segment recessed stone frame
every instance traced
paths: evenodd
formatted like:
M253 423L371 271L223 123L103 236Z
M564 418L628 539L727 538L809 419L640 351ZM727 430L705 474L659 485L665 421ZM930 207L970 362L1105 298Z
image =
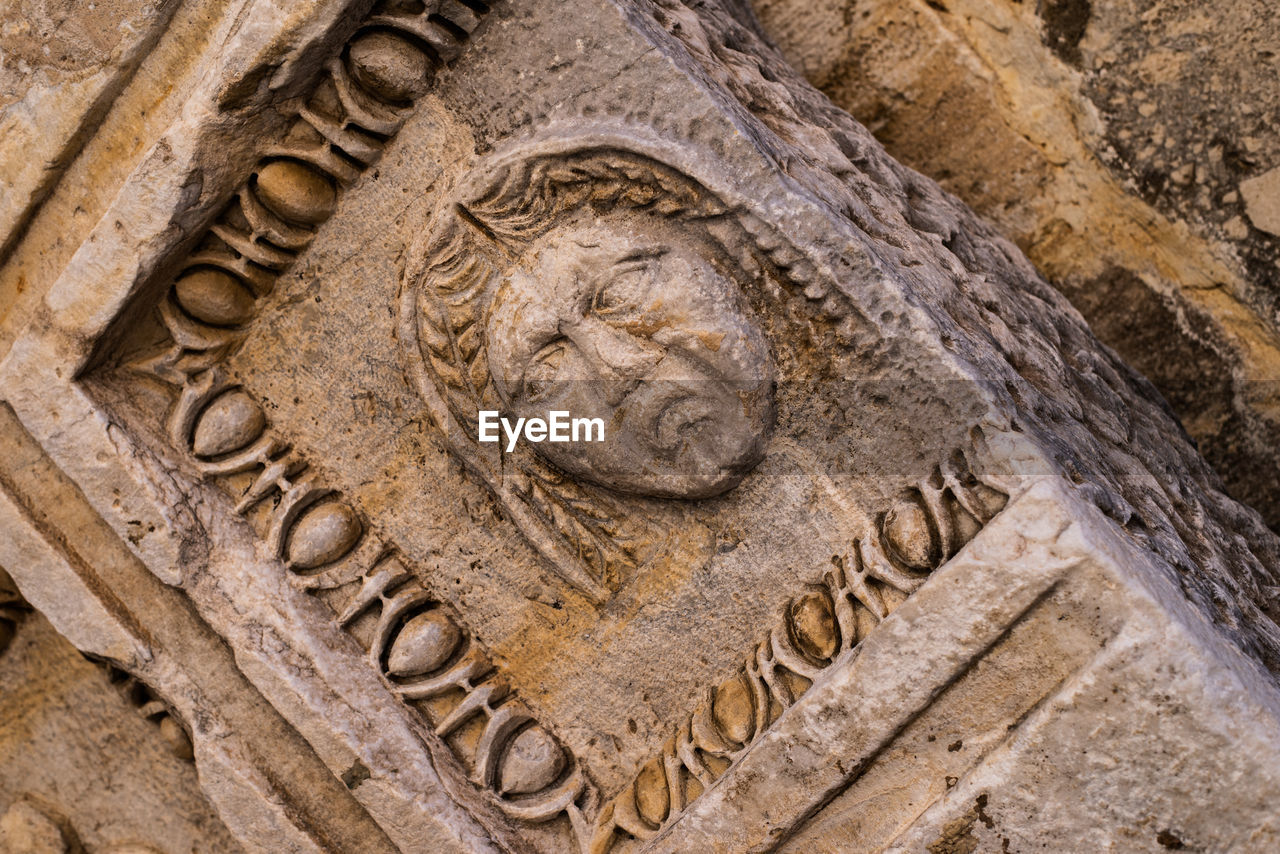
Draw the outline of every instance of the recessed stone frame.
M272 432L260 404L217 364L182 375L181 391L169 419L169 439L202 474L235 494L237 512L256 519L272 553L282 561L294 586L325 598L335 609L335 619L359 640L387 685L420 713L436 736L447 742L483 796L514 820L539 824L559 820L578 848L605 852L629 840L645 840L675 820L683 808L728 768L827 667L833 665L1001 509L1006 495L974 478L961 451L879 517L875 542L859 543L807 591L787 604L775 629L747 655L747 665L719 685L686 720L661 757L647 764L633 781L603 809L582 766L512 692L451 606L436 600L419 584L405 557L323 482L305 458Z
M157 307L172 343L163 353L137 366L180 390L169 420L169 438L203 476L236 495L238 512L253 519L295 586L325 599L335 608L335 619L359 640L389 688L417 710L437 738L448 744L484 799L515 821L555 828L550 850L606 850L654 835L729 767L823 670L835 663L1003 506L1004 494L974 480L961 453L879 518L880 533L856 544L849 557L784 608L778 626L748 654L748 664L708 694L664 752L605 807L580 764L512 692L450 605L431 598L402 554L318 476L313 465L272 431L259 403L219 365L243 340L263 298L336 207L337 195L373 163L404 121L435 66L454 57L487 7L444 0L413 14L384 9L370 16L326 73L283 141L271 149L187 258ZM759 250L818 311L839 317L844 298L825 284L803 257L770 227L744 214L740 223Z
M490 6L482 0L432 0L416 3L381 0L337 56L326 61L321 77L281 140L267 150L233 198L177 268L177 274L159 302L160 316L173 344L147 366L154 374L178 385L187 377L222 360L243 341L264 297L271 292L279 275L304 251L336 206L338 195L373 164L413 111L414 103L429 90L437 69L459 57L471 33L480 25Z

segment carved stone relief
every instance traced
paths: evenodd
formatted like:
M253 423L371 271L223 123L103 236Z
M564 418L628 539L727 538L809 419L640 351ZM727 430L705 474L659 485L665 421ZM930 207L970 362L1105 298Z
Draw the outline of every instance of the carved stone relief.
M701 186L665 166L621 149L504 157L439 209L411 254L401 301L401 333L418 387L452 450L502 501L505 509L560 575L598 600L606 600L640 559L635 544L645 534L627 530L627 495L655 498L709 498L733 489L761 460L773 431L775 370L767 341L740 292L747 275L707 229L711 220L734 226L723 204ZM514 460L477 442L476 412L490 407L525 418L556 409L605 422L604 441L559 448L546 443ZM733 237L739 248L751 240L739 224Z
M400 286L398 332L412 379L443 442L556 574L600 609L661 564L693 573L720 564L719 545L695 533L730 524L772 560L784 550L765 526L777 498L820 511L824 520L780 591L781 621L735 672L702 683L703 700L658 759L631 766L620 794L612 782L600 794L589 767L522 698L480 642L403 542L349 494L349 486L280 430L255 391L254 359L237 355L252 335L258 302L287 308L293 295L272 296L273 281L300 258L361 171L341 168L353 157L369 166L380 153L352 128L391 137L406 118L393 110L412 95L375 82L360 63L385 46L380 35L367 50L353 41L281 147L273 151L195 252L158 307L170 345L132 365L180 389L167 420L168 439L195 472L227 490L296 586L323 599L364 648L389 689L411 704L455 756L481 794L517 821L556 822L580 845L607 850L622 838L645 839L676 818L825 668L850 649L998 512L1010 491L982 458L983 431L959 429L934 440L930 469L895 474L881 509L856 490L828 451L777 423L798 405L803 369L831 360L849 377L879 344L865 316L780 232L670 162L635 128L609 121L593 136L550 129L460 170L417 229ZM560 407L607 422L610 441L567 452L546 444L512 454L477 442L475 417L482 407L520 416ZM810 483L801 497L777 486L799 476ZM822 344L824 356L795 348L795 339Z
M401 334L422 393L453 452L477 475L555 572L601 605L649 561L671 559L673 547L662 547L662 499L706 499L732 491L764 459L775 429L777 358L746 294L792 289L848 344L857 339L859 319L797 251L744 210L733 210L698 181L645 154L554 141L518 149L475 171L433 217L411 255L400 304ZM582 765L516 697L452 608L414 581L423 574L286 439L278 434L254 393L221 365L241 344L277 276L294 262L338 203L339 188L356 181L405 119L404 106L424 93L412 64L429 55L404 38L409 18L376 14L334 62L287 138L271 151L189 256L157 306L168 343L132 367L178 388L166 432L197 472L229 489L297 587L322 596L357 637L391 690L416 706L438 738L448 742L475 784L516 820L539 822L568 814L570 831L585 845L598 803ZM952 554L992 513L948 466L939 483L881 518L857 511L852 550L833 546L874 619L882 619L942 556ZM478 448L471 423L482 404L517 413L562 406L605 419L613 439L586 453L558 454L547 446L504 465ZM680 544L673 552L694 567L711 558L704 544ZM777 442L782 454L816 466L793 442ZM939 497L951 487L963 509L957 513Z
M619 222L643 223L651 235L683 248L712 271L704 297L730 298L727 326L744 328L743 340L769 341L786 338L779 325L810 326L803 335L820 339L834 357L856 359L862 320L849 308L845 297L815 272L813 264L772 229L742 210L732 208L683 170L628 148L643 147L642 130L616 121L608 124L616 143L584 145L570 135L562 142L551 132L528 145L507 146L502 154L459 172L459 191L446 191L435 205L443 214L434 217L428 212L412 227L424 235L414 253L428 254L422 244L438 238L467 241L460 266L476 260L476 268L463 274L484 277L483 264L505 265L519 240L529 241L535 254L538 240L557 241L576 227L572 220L613 209ZM454 419L465 418L461 431L439 430L451 452L470 466L471 476L501 502L500 529L512 522L545 557L541 565L570 582L569 587L608 609L620 593L640 608L647 606L638 588L656 573L704 571L721 560L714 552L729 553L727 543L716 545L712 530L729 527L735 511L723 512L707 500L653 495L653 484L623 484L617 470L593 476L587 463L575 476L570 459L550 460L536 449L506 456L474 441L475 407L487 399L494 406L508 411L512 392L491 381L495 358L486 352L489 335L504 335L504 319L487 311L488 298L513 286L486 280L471 302L458 301L452 330L440 324L421 333L417 350L409 343L420 331L407 325L417 314L405 306L408 299L427 303L437 299L413 271L420 255L412 253L401 296L400 338L412 370L433 371L415 386L425 399L440 393L435 377L447 373L469 379L455 383ZM732 537L763 543L777 534L768 531L766 503L781 494L769 484L798 475L797 468L841 473L791 436L775 436L765 409L756 414L760 430L747 429L746 460L762 457L752 465L736 465L714 501L748 502L752 521ZM784 570L792 578L779 578L771 601L764 601L760 610L767 613L812 579L810 567L827 565L832 554L848 552L851 541L862 543L884 572L903 572L881 554L874 532L875 514L859 507L874 507L877 502L859 500L833 482L821 487L817 500L826 514L844 520L826 532L818 528L804 550L811 555ZM267 388L276 419L293 420L288 404L281 402L276 379L264 376L261 350L288 323L284 316L263 318L272 328L260 338L251 332L246 343L253 355L232 354L229 366L249 398L257 397L259 388ZM378 535L404 555L424 554L423 539L406 538L402 511L392 508L371 511L353 496L361 529L372 530L386 523L391 529ZM762 377L790 367L790 381L780 394L793 400L801 398L795 352L774 353L775 343L756 350L767 353L767 359L749 367ZM454 602L442 580L475 568L446 558L438 571L420 565L410 571L423 578L435 599ZM510 225L503 217L537 219L520 194L548 207L548 229L534 238L538 225L513 231L510 246L487 237ZM689 334L692 353L717 353L707 346L725 332L722 317ZM450 352L428 364L427 333L439 338L462 334L461 356ZM568 191L542 193L542 184L519 186L527 174L541 172L556 182L569 175ZM325 472L341 496L352 495L352 484L337 470ZM935 465L966 436L956 435L937 442ZM639 330L640 348L675 331L669 327L657 331ZM284 312L290 311L299 295L294 284L289 292L273 298ZM609 772L606 790L614 788L613 775L626 776L632 759L623 759ZM511 196L479 199L509 177ZM264 514L283 511L283 505L264 513L263 527L269 533L275 523ZM591 631L591 611L577 618L585 631ZM728 660L709 668L703 678L712 680ZM617 693L613 700L626 715L626 696ZM473 376L480 396L465 396ZM794 320L782 320L781 304L796 315ZM619 735L624 751L641 751ZM311 250L306 264L323 264ZM383 161L378 168L385 176L393 166ZM289 274L294 283L305 280L302 274ZM548 595L548 602L564 595L558 591ZM512 653L506 651L499 659L511 662ZM579 737L588 742L600 730ZM768 409L778 408L771 392ZM620 675L627 665L614 663ZM336 295L324 294L326 306ZM685 700L675 700L673 714ZM767 560L757 571L768 572ZM499 563L494 573L508 571ZM376 446L380 440L360 439ZM590 197L590 208L579 203ZM787 496L798 505L803 499ZM758 450L752 444L762 437Z
M718 5L591 0L552 4L385 0L316 68L317 84L278 103L290 126L242 165L246 179L135 283L113 282L112 327L90 339L65 379L67 427L39 421L39 347L16 347L3 381L19 389L11 412L74 478L100 464L130 488L90 479L78 501L134 548L125 555L199 627L234 653L235 669L315 751L320 776L388 835L378 845L404 847L443 811L453 845L551 852L672 851L741 808L788 816L781 830L739 821L739 838L790 832L846 787L888 742L1068 575L1087 562L1136 614L1175 577L1201 592L1235 559L1256 588L1268 542L1245 519L1238 539L1205 545L1186 534L1199 516L1212 532L1244 517L1198 486L1180 493L1159 464L1193 457L1157 408L1005 246L925 182L900 170L854 125L786 84ZM816 778L743 805L732 794L761 786L760 758L821 736L815 717L850 731L866 694L879 727L797 759L848 747L850 756L809 769ZM527 419L562 410L604 424L600 442L481 442L479 411ZM184 756L218 741L151 689L119 669L119 682L139 712ZM108 582L84 582L130 652L137 672L157 650ZM88 561L60 547L64 529L37 519L28 526L79 579L98 579ZM21 488L0 493L3 518L35 518ZM576 60L618 76L614 89L564 70ZM918 683L885 669L914 659L931 668ZM1110 412L1126 397L1157 426ZM1243 630L1267 647L1275 627L1262 621ZM1055 681L1094 664L1091 645ZM301 828L309 844L324 849L325 832ZM397 766L423 769L414 790ZM959 570L980 576L970 596Z
M775 301L789 288L852 343L851 310L771 230L678 171L645 155L554 138L516 148L467 178L459 201L448 199L409 256L400 299L400 331L412 374L452 452L483 482L555 571L601 605L645 563L627 536L644 541L645 509L728 494L763 461L775 430L776 358L746 294L766 292ZM976 472L958 449L879 513L861 510L827 478L827 498L853 523L847 547L833 540L832 570L814 575L783 607L782 623L748 655L748 663L710 693L666 752L671 775L655 790L651 761L604 810L585 766L519 698L453 608L421 585L408 557L334 490L299 450L277 434L254 395L208 355L194 362L175 345L131 368L182 386L167 420L168 439L197 473L227 488L297 587L322 597L368 652L370 662L452 750L480 791L513 820L536 823L565 818L564 830L584 850L610 850L617 836L643 840L680 813L828 666L857 643L1002 508L1009 487ZM617 438L600 453L499 455L481 450L473 424L478 407L518 412L571 404L580 412L604 418ZM778 439L779 456L814 469L816 462L792 441ZM171 302L158 308L166 330L175 333ZM686 559L705 566L711 555L696 552Z

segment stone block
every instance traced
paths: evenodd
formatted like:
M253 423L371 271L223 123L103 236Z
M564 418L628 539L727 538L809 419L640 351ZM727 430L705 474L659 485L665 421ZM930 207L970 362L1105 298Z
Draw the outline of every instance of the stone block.
M190 737L202 787L229 832L248 850L388 850L604 852L967 845L969 839L1151 841L1163 833L1210 846L1267 833L1280 642L1274 593L1280 544L1256 514L1230 500L1155 391L1105 347L1015 247L933 183L893 161L869 133L781 63L727 5L643 0L387 3L293 9L253 0L236 32L190 60L208 71L27 314L6 323L0 375L0 558L25 598L70 639L161 696ZM533 419L546 409L604 421L602 446L481 442L480 411ZM1187 797L1209 780L1220 827L1186 818ZM1168 753L1177 757L1148 789L1126 785ZM1233 799L1221 780L1255 773L1254 797ZM1043 830L1026 813L1039 801L1064 805ZM1093 731L1108 736L1090 760L1075 754ZM1230 745L1209 761L1187 752L1204 743Z

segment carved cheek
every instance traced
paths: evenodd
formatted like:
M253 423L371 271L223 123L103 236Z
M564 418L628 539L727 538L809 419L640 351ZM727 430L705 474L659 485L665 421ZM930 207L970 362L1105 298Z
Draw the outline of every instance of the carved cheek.
M524 362L512 353L512 349L501 330L489 330L487 356L489 363L489 371L499 395L507 404L513 403L514 391L519 388L522 379Z
M725 345L722 349L728 376L736 381L757 388L770 386L776 374L772 357L763 335L757 327L748 319L743 317L726 339Z
M670 347L678 347L706 367L709 374L717 380L731 385L735 391L750 391L769 383L774 377L772 362L763 339L745 317L735 323L733 318L718 318L696 323L690 327L671 331L663 336Z
M691 352L712 368L720 379L737 384L757 384L771 381L774 375L772 360L765 337L746 306L734 283L709 267L699 264L690 270L688 294L685 300L685 311L681 326L694 332L697 345Z
M509 404L516 404L516 398L525 396L517 390L522 389L525 377L540 349L541 342L550 338L544 328L549 323L554 330L554 321L547 321L545 313L526 302L507 298L496 304L486 329L490 373L494 377L500 396Z
M571 341L566 341L564 354L559 364L551 391L541 402L545 408L567 409L575 416L584 415L592 417L606 414L603 398L604 379L595 363Z

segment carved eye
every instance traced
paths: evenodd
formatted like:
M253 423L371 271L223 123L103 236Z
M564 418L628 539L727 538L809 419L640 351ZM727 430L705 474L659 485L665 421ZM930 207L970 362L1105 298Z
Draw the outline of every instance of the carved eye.
M560 369L566 352L566 343L564 338L558 338L541 349L535 356L525 373L524 382L524 391L528 401L535 402L546 396L552 389L558 378Z
M602 318L610 318L618 315L633 307L630 303L631 289L626 288L623 282L614 279L607 282L598 289L593 300L591 308L593 313Z
M649 258L637 258L620 262L611 269L607 278L598 287L592 300L591 311L602 319L627 322L633 315L638 315L653 284Z

